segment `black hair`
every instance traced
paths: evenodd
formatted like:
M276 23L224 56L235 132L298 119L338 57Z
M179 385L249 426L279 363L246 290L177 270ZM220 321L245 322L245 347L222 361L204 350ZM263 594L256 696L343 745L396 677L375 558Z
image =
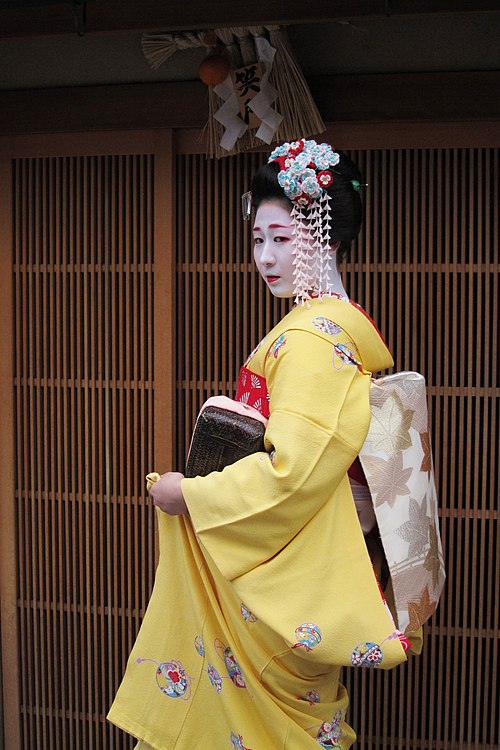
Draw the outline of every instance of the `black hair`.
M349 253L352 240L358 235L362 221L362 204L359 192L352 183L362 183L363 179L357 166L343 153L339 151L340 160L336 166L330 169L333 174L333 181L327 191L331 199L332 225L332 239L340 242L337 257L340 262ZM290 209L292 204L277 181L277 176L280 170L279 162L271 162L264 165L254 176L251 183L252 203L255 211L263 201L278 201Z

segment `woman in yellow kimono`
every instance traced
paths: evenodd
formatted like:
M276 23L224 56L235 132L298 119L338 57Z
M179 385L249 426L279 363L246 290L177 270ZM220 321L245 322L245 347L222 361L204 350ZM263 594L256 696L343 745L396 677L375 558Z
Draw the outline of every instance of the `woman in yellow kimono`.
M410 642L396 627L373 570L351 489L364 484L357 460L370 424L370 375L393 365L392 358L375 325L361 308L349 300L337 268L337 255L346 252L361 223L360 176L353 163L324 144L303 140L278 147L252 182L255 263L273 295L296 298L296 306L258 345L241 371L236 397L269 418L265 436L266 452L252 454L219 472L188 479L177 473L166 473L150 490L159 511L160 559L151 600L108 719L139 739L138 748L161 750L204 748L211 750L298 750L351 747L356 736L346 722L347 694L339 679L341 667L390 668L405 661Z

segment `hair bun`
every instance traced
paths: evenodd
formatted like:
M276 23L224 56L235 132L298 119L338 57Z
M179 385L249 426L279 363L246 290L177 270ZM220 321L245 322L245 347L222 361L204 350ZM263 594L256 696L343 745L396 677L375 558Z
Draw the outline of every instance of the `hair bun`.
M331 211L332 221L331 238L341 242L338 254L339 259L343 258L350 250L350 244L359 232L362 220L362 203L359 189L363 184L363 178L356 164L343 151L337 151L339 158L337 163L330 168L334 178L331 184L325 188L331 200ZM254 176L251 187L253 207L256 211L263 201L280 201L291 209L292 203L286 196L282 187L277 180L281 167L278 161L271 161L264 165Z
M339 161L334 169L335 173L340 175L347 180L355 180L361 184L363 177L357 165L342 151L338 151L339 157Z

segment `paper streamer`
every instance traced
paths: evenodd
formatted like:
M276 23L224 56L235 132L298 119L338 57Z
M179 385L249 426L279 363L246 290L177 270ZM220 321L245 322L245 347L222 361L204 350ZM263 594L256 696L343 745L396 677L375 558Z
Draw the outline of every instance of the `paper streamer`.
M220 143L221 147L229 151L233 148L236 142L248 129L248 125L244 122L240 116L240 112L238 98L234 90L232 79L230 73L224 82L214 87L214 92L221 98L225 100L224 103L214 115L214 118L223 125L226 129Z
M255 37L255 44L258 55L258 61L263 64L265 71L260 83L260 91L248 104L249 109L254 112L261 122L261 124L256 133L257 137L267 144L271 143L277 129L284 117L271 107L278 96L278 92L268 81L276 51L264 37ZM248 130L248 126L241 117L237 94L234 89L232 78L229 74L224 82L214 87L214 91L224 102L214 115L215 119L223 125L226 129L220 143L221 147L228 151L232 149L239 138Z
M268 81L276 51L264 37L255 37L255 44L258 54L259 62L263 63L265 68L265 73L261 81L261 90L252 100L249 104L249 108L258 116L262 123L256 134L261 140L268 144L272 142L277 128L284 117L271 107L278 95L278 92Z

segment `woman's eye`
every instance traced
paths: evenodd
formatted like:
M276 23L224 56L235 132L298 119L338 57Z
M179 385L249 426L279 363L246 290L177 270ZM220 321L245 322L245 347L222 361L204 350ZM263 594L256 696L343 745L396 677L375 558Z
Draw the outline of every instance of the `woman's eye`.
M279 243L286 242L288 238L279 236L276 236L274 239L275 242Z
M254 237L254 244L256 244L257 245L262 243L262 238L256 237Z

